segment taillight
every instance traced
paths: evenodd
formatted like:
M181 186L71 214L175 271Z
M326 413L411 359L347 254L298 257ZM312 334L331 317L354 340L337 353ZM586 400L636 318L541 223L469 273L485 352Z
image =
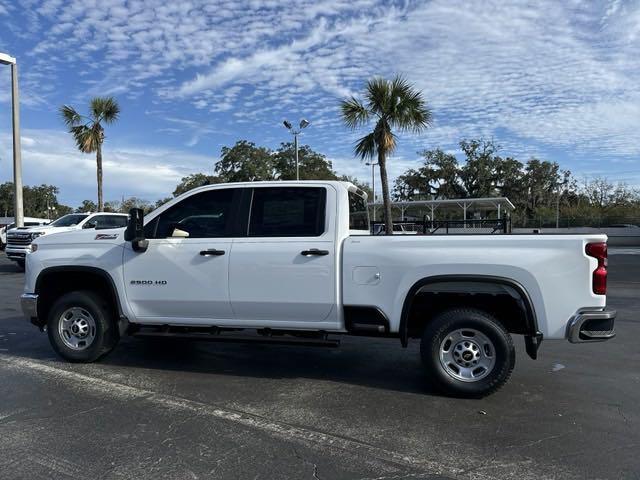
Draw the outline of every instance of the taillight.
M587 244L585 250L587 255L597 259L598 263L597 268L593 271L592 278L592 289L594 294L605 295L607 287L607 267L608 263L607 256L607 244L603 241L598 243L591 243Z

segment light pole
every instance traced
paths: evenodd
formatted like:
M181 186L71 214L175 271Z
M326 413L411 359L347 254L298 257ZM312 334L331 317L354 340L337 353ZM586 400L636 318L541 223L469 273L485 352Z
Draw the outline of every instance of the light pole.
M373 207L373 221L375 222L376 217L375 212L376 214L375 199L375 168L378 164L378 162L366 162L366 166L371 166L372 174L372 195L373 199L372 203Z
M19 113L18 76L16 59L4 53L0 53L0 64L7 65L11 65L12 91L12 119L13 141L14 198L14 211L15 223L18 228L24 226L22 186L21 151L20 146Z
M305 119L302 119L299 124L299 128L297 130L293 128L292 124L286 120L283 121L283 125L287 128L294 137L295 160L296 168L296 180L299 180L299 170L298 147L298 136L304 128L305 128L311 123Z

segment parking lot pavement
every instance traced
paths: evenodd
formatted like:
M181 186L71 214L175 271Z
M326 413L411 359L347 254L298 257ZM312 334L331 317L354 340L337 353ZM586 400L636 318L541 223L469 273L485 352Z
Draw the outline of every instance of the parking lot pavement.
M609 305L618 310L617 339L601 344L573 345L566 342L544 342L537 362L526 357L520 337L516 369L510 382L499 392L480 401L439 397L427 389L419 366L417 342L404 351L394 339L343 338L340 349L156 341L127 338L107 357L92 365L68 364L55 357L45 336L20 317L18 300L23 276L4 257L0 257L0 479L160 478L185 479L195 478L426 479L640 478L640 348L640 255L617 254L610 257Z

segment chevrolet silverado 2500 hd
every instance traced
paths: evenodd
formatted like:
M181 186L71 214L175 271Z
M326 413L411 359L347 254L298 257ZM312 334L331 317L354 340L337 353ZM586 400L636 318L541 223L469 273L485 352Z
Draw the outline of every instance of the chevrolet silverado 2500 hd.
M496 390L509 378L516 359L511 334L524 335L527 353L534 359L542 340L595 341L613 338L615 312L606 309L607 252L605 235L460 235L442 236L414 235L371 236L365 194L349 183L326 181L221 184L197 188L178 197L143 218L141 210L132 210L127 229L80 230L37 238L27 256L27 270L22 305L27 317L46 332L55 351L69 361L91 362L113 349L122 334L163 335L228 340L240 329L254 329L263 335L246 338L306 343L329 342L327 334L349 334L398 338L404 347L413 338L421 340L421 359L430 380L446 393L477 397Z

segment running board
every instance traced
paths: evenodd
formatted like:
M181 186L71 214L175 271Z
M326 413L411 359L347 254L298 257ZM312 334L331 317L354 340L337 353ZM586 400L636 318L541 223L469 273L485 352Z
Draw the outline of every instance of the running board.
M235 343L269 344L282 345L292 345L322 347L339 347L340 343L340 339L302 338L278 336L257 336L229 334L189 333L168 332L156 331L158 332L139 331L131 334L133 337L142 338L161 338L184 339L200 341Z

